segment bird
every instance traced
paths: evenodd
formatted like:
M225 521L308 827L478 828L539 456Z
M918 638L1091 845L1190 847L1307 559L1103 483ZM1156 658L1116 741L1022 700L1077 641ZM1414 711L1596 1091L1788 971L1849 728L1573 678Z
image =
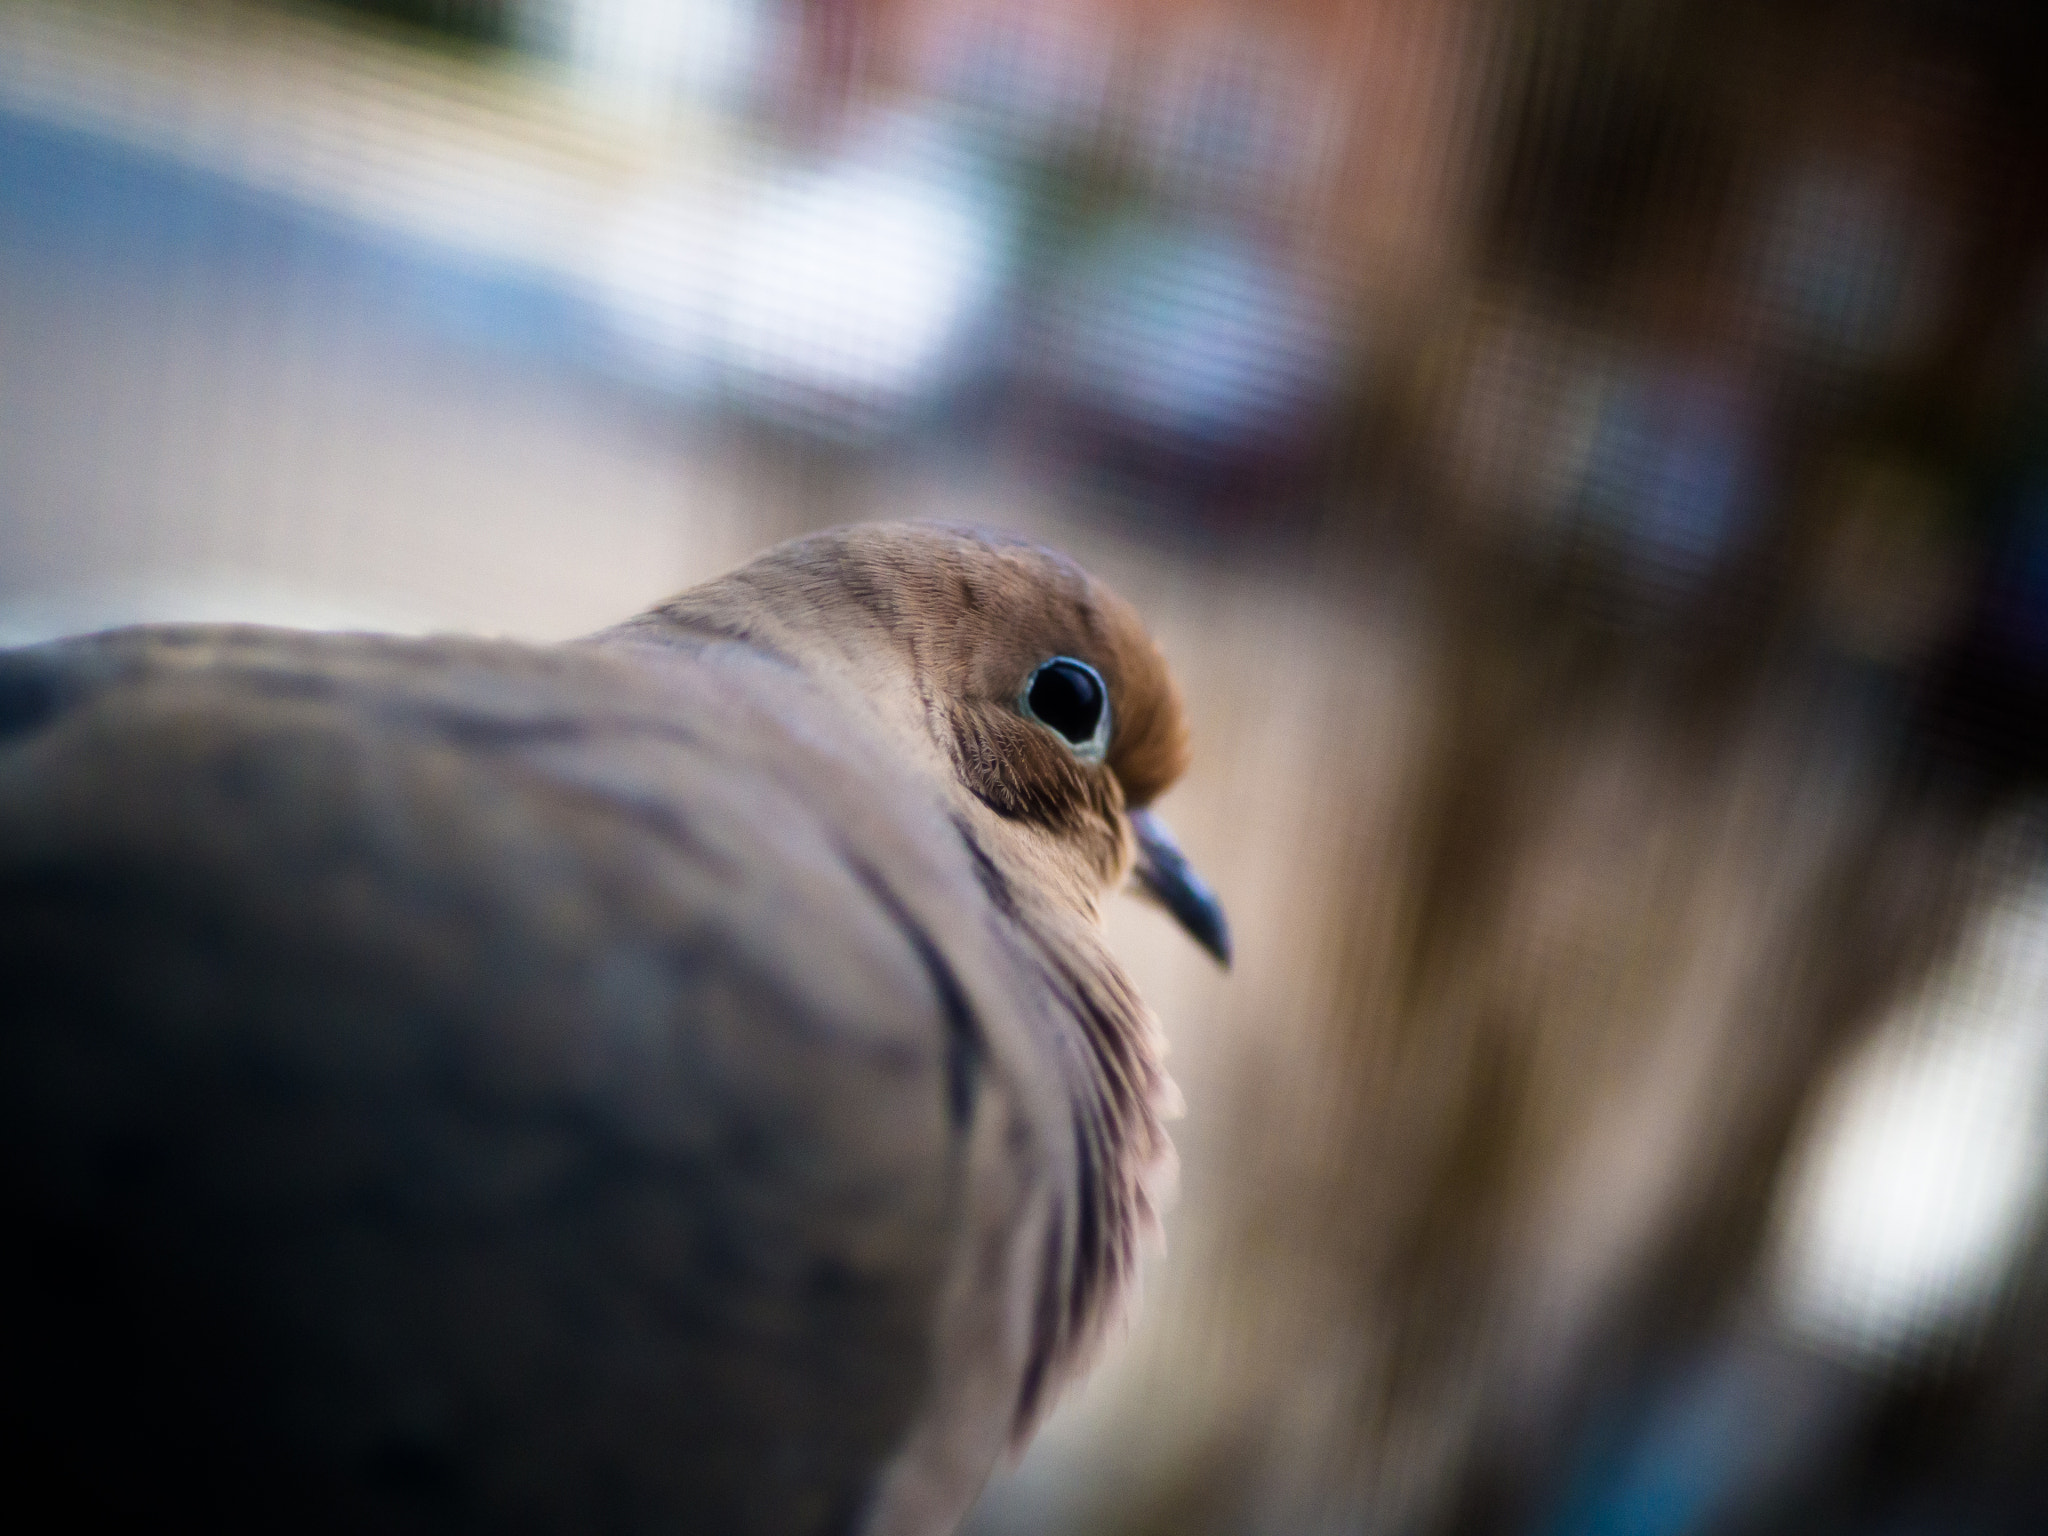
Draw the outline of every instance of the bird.
M5 1393L20 1507L206 1522L216 1530L837 1533L949 1532L1118 1320L1172 1171L1160 1027L1107 947L1100 919L1119 888L1151 896L1227 967L1224 911L1152 808L1190 756L1182 696L1135 610L1065 556L1014 536L939 523L861 524L798 539L601 633L557 645L192 624L127 628L0 652L0 1116L9 1221Z

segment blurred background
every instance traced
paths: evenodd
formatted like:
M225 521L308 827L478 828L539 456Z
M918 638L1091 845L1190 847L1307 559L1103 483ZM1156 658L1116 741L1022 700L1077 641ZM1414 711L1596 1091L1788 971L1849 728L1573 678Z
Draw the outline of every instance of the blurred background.
M1070 547L1149 614L1192 702L1197 766L1164 809L1233 910L1241 963L1227 980L1148 909L1122 903L1114 937L1166 1022L1184 1095L1181 1190L1130 1330L972 1517L974 1536L2048 1531L2048 396L2048 11L1981 0L303 0L0 0L0 644L143 619L203 618L560 638L604 626L798 531L859 518L932 515L1018 528Z

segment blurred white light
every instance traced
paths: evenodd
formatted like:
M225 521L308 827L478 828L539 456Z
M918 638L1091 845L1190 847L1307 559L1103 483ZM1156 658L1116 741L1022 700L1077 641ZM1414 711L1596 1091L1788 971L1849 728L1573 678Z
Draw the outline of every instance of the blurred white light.
M852 164L770 184L736 230L731 281L722 313L725 357L734 372L772 387L784 385L858 397L906 397L934 385L951 345L994 292L1001 243L991 209L968 189L880 167Z
M999 292L1015 221L1001 189L967 168L902 150L857 153L821 166L774 168L754 178L672 189L644 200L619 221L598 274L600 297L627 346L673 387L693 388L716 382L744 400L821 415L887 416L928 399L951 375Z
M1888 1021L1834 1083L1785 1185L1774 1265L1777 1303L1789 1327L1802 1336L1858 1354L1892 1354L1925 1338L1966 1330L1994 1301L2035 1217L2048 1164L2048 879L1997 905L1980 923L1971 945L1921 998Z
M724 100L741 94L757 79L769 40L769 15L763 0L525 0L518 25L529 41L558 56L619 106L655 105L677 95Z
M724 230L730 216L715 188L692 184L639 198L627 206L594 252L592 277L598 301L635 370L668 389L691 390L705 386L712 374L714 316L722 285Z

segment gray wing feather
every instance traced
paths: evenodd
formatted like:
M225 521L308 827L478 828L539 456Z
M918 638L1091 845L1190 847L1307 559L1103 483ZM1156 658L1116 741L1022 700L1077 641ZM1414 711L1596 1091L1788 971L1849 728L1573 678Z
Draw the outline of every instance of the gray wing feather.
M3 1127L14 1228L28 1237L7 1316L15 1438L72 1506L208 1512L216 1525L817 1532L848 1527L927 1387L932 1311L960 1198L962 1117L972 1109L971 1017L943 963L863 853L845 765L751 702L757 681L679 665L657 681L591 652L180 629L119 634L0 656L0 996L6 1000Z

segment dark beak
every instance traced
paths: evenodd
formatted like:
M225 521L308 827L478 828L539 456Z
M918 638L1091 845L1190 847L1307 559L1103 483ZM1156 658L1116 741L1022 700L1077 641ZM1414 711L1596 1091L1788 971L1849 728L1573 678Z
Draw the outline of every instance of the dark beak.
M1129 820L1137 839L1138 853L1133 874L1140 888L1165 908L1197 942L1227 970L1231 962L1231 943L1227 919L1218 897L1191 867L1168 828L1148 810L1130 812Z

